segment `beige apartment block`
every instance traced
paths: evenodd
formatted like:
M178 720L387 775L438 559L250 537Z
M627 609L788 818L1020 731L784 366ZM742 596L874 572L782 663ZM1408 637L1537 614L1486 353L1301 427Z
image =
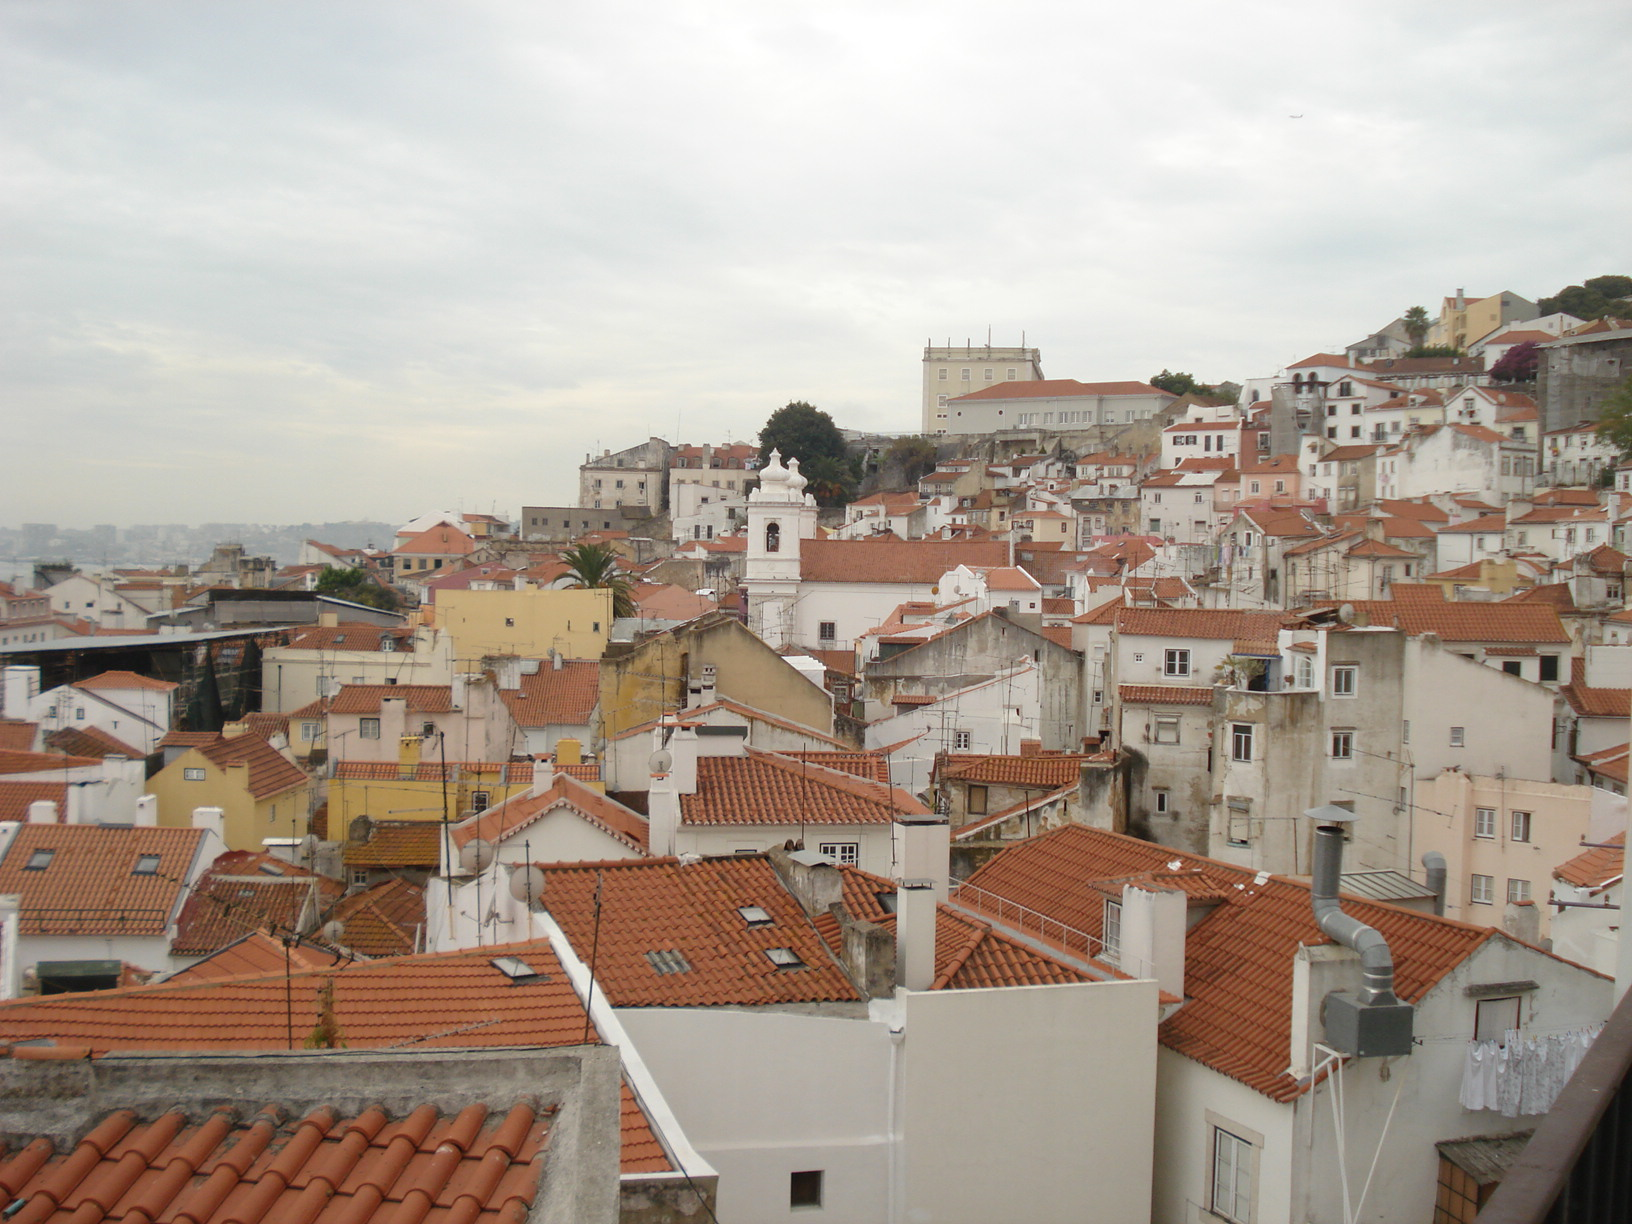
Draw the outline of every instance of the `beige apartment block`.
M1003 382L1039 380L1044 377L1040 363L1040 350L1034 348L981 346L950 347L950 341L947 347L926 346L923 359L922 431L927 434L947 432L947 404L949 400Z

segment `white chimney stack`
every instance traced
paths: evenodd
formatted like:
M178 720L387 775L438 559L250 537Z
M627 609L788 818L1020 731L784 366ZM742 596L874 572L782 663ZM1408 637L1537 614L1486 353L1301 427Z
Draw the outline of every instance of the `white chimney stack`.
M216 836L224 841L224 808L211 806L202 806L194 809L192 815L192 827L214 832Z
M37 800L29 803L27 811L27 822L31 824L55 824L59 822L59 815L57 805L53 800Z
M896 943L897 987L915 991L928 990L933 983L938 904L947 897L949 858L949 824L931 812L897 819L893 826L898 872L896 879Z
M134 823L136 827L157 827L157 799L155 795L148 794L138 798L135 805Z
M1132 884L1123 886L1119 966L1124 972L1137 977L1155 979L1163 992L1182 998L1184 990L1185 939L1187 923L1187 901L1184 892L1174 889L1148 889Z
M543 754L534 758L532 765L532 783L528 794L533 797L541 796L553 785L556 771L553 759L549 754Z

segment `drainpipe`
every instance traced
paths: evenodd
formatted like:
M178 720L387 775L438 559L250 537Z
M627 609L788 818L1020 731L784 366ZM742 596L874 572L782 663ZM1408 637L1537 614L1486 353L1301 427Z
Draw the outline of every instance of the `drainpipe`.
M1394 971L1392 957L1386 941L1379 932L1343 911L1338 898L1345 826L1355 818L1349 810L1330 805L1304 813L1316 822L1311 901L1315 918L1321 930L1334 940L1358 952L1362 961L1363 980L1360 1001L1363 1006L1399 1003L1393 991Z
M1426 885L1434 895L1434 912L1436 916L1443 916L1445 912L1448 869L1445 857L1437 851L1428 851L1422 857L1421 861L1426 873Z

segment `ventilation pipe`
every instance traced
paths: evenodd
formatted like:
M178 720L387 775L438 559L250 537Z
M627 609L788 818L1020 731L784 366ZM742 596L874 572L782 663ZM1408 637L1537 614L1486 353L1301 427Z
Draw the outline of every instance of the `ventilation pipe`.
M1422 857L1421 861L1426 873L1426 886L1434 895L1434 912L1436 916L1443 916L1445 912L1448 869L1445 857L1437 851L1428 851Z
M1314 822L1314 872L1311 887L1311 901L1315 920L1325 935L1360 954L1364 984L1357 995L1337 991L1326 997L1323 1007L1327 1045L1356 1057L1406 1055L1412 1050L1413 1007L1400 1001L1394 993L1394 967L1391 953L1383 934L1342 910L1338 896L1342 869L1342 847L1348 826L1355 818L1354 813L1332 804L1305 812Z

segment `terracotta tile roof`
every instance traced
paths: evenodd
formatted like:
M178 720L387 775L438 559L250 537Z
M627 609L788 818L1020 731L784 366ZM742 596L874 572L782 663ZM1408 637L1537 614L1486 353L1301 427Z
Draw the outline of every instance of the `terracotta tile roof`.
M117 670L107 672L76 682L74 687L89 690L141 690L161 692L175 691L179 686L175 683L146 677L129 671Z
M1573 612L1577 610L1569 584L1565 583L1543 583L1520 591L1499 602L1508 603L1535 603L1546 604L1561 612Z
M682 864L674 858L621 862L551 865L544 869L549 911L586 961L594 938L596 889L603 890L596 978L610 1002L617 1007L759 1005L800 1002L857 1001L861 998L764 855L742 855ZM802 964L796 968L780 968L767 953L777 948L789 948ZM739 909L758 906L770 920L752 925ZM683 963L687 968L664 972Z
M649 843L648 823L642 816L607 796L569 776L557 774L543 794L521 793L457 825L450 831L453 844L459 848L478 837L496 845L524 830L558 807L567 807L589 823L634 850L645 853Z
M219 732L193 732L173 730L163 735L158 744L158 748L185 747L193 747L212 742L217 736Z
M1396 547L1379 540L1364 539L1347 549L1348 556L1367 558L1415 560L1419 558L1419 554Z
M0 719L0 751L32 751L35 737L38 729L38 723L15 719Z
M1280 1102L1293 1100L1307 1088L1286 1073L1291 1026L1293 961L1298 946L1330 943L1314 922L1307 883L1275 875L1259 883L1252 871L1083 825L1068 825L1003 851L976 872L954 896L955 903L983 913L982 892L1017 903L1098 940L1101 935L1105 893L1099 886L1150 873L1155 883L1183 889L1193 897L1216 899L1215 908L1191 927L1186 942L1185 1003L1159 1027L1160 1043ZM1488 939L1503 937L1493 930L1346 896L1345 909L1386 936L1395 960L1397 993L1414 1003Z
M1229 609L1151 609L1123 608L1114 622L1120 635L1130 635L1228 640L1245 639L1273 639L1288 618L1284 612L1254 612Z
M45 801L54 802L60 819L66 812L68 783L40 783L21 781L0 781L0 820L23 822L27 820L28 809L33 802Z
M444 776L444 763L422 761L406 768L394 762L340 761L335 766L335 777L344 780L402 780L440 782ZM448 780L483 780L498 785L528 784L533 776L532 762L492 762L448 761L445 768Z
M536 674L521 674L519 689L500 689L499 694L517 724L526 727L542 727L556 725L583 726L589 723L598 704L600 676L599 663L593 660L566 660L558 671L547 660L542 662Z
M1095 608L1073 618L1072 623L1086 625L1108 625L1115 624L1118 617L1126 606L1124 597L1120 595Z
M288 714L272 712L250 712L243 715L240 721L247 730L261 738L270 741L275 735L281 735L287 739L289 730L290 718Z
M1321 534L1321 528L1299 510L1274 507L1244 507L1239 510L1240 515L1247 518L1265 535L1277 537L1307 537Z
M426 927L425 887L398 877L344 898L334 909L332 919L343 926L337 942L346 949L364 956L379 957L406 955L417 951Z
M1335 448L1331 451L1319 457L1319 462L1333 462L1352 461L1369 458L1376 454L1383 447L1373 444L1355 444Z
M1213 689L1204 687L1156 685L1118 685L1119 699L1126 704L1155 705L1182 705L1211 706L1213 697Z
M94 726L80 727L66 727L50 733L45 737L44 746L50 751L70 756L104 758L111 755L120 755L140 761L144 756L141 750Z
M1072 633L1068 625L1045 625L1040 630L1042 637L1058 646L1068 649L1072 649Z
M1346 356L1327 353L1318 353L1294 363L1285 368L1292 369L1314 366L1321 366L1343 368L1358 368Z
M703 757L698 760L697 793L680 797L682 823L690 825L781 824L797 823L824 824L890 823L899 814L918 814L927 810L907 792L859 778L851 774L808 764L778 754L749 749L742 757Z
M204 837L204 831L190 828L134 827L25 823L17 832L0 862L0 894L19 895L23 935L164 935L181 901L184 885ZM42 866L29 869L50 851Z
M442 822L429 821L373 822L371 839L362 843L347 841L341 856L347 868L437 868L441 863Z
M314 626L298 630L284 648L290 650L343 651L375 652L398 650L412 643L413 631L402 627L378 625L365 622L343 622L333 626ZM391 642L391 647L381 647L384 642Z
M1439 527L1439 534L1504 534L1507 527L1506 517L1501 514L1487 514L1462 523Z
M992 568L986 575L986 582L989 589L996 590L1034 591L1040 589L1040 584L1029 574L1017 567L1004 567Z
M335 966L340 959L335 953L304 940L285 942L262 931L253 931L220 948L181 970L170 974L164 980L165 984L202 982L241 977L260 977L284 973L287 967L297 971Z
M1482 603L1445 601L1438 587L1427 584L1395 583L1391 588L1392 600L1349 601L1358 613L1363 613L1371 626L1391 626L1413 636L1432 632L1448 642L1500 642L1542 644L1567 644L1571 639L1552 606L1514 602Z
M465 555L475 550L477 546L475 541L465 533L445 525L441 525L412 536L392 551L392 555L439 555L456 556Z
M0 750L0 777L78 768L99 767L102 760L98 757L66 756L58 753Z
M1088 754L1046 754L1034 755L1004 755L948 754L941 758L937 776L943 780L1052 790L1078 782L1083 764L1092 759Z
M850 774L886 786L890 784L890 777L888 753L884 750L864 751L832 751L824 750L790 751L783 750L777 755Z
M20 1219L111 1220L115 1203L131 1205L121 1219L228 1218L248 1222L322 1218L349 1221L397 1218L457 1219L490 1224L525 1219L545 1172L551 1113L522 1101L502 1112L478 1103L446 1115L429 1103L398 1119L373 1104L352 1115L325 1105L299 1118L270 1102L256 1113L219 1110L197 1123L179 1106L144 1123L131 1108L107 1113L75 1148L55 1151L49 1138L38 1139L0 1166L0 1183L6 1199L28 1204ZM214 1217L217 1203L226 1214Z
M341 895L340 883L260 852L230 851L217 858L195 884L182 907L171 951L182 956L209 954L256 930L268 930L278 935L308 933L299 929L301 914L316 888L319 911Z
M1620 880L1624 872L1624 850L1625 832L1606 838L1604 846L1590 848L1555 868L1553 876L1578 888L1598 891Z
M1632 709L1632 689L1589 686L1586 682L1586 664L1584 659L1576 658L1571 661L1572 674L1570 681L1560 686L1559 692L1579 717L1602 717L1626 719Z
M804 581L845 583L874 582L932 584L961 563L972 567L1001 566L1007 563L1008 545L998 541L945 541L937 540L889 541L814 539L801 541L801 576Z
M1628 780L1628 766L1629 744L1620 744L1592 753L1577 755L1572 758L1595 775L1604 777L1625 784Z
M195 749L221 769L242 765L248 766L248 788L254 798L263 799L308 785L310 780L300 768L258 735L247 732L233 737L219 735L209 742L197 745Z
M452 712L453 708L451 685L355 685L347 684L331 699L330 712L336 714L378 714L383 699L401 700L406 702L406 710L418 713Z

